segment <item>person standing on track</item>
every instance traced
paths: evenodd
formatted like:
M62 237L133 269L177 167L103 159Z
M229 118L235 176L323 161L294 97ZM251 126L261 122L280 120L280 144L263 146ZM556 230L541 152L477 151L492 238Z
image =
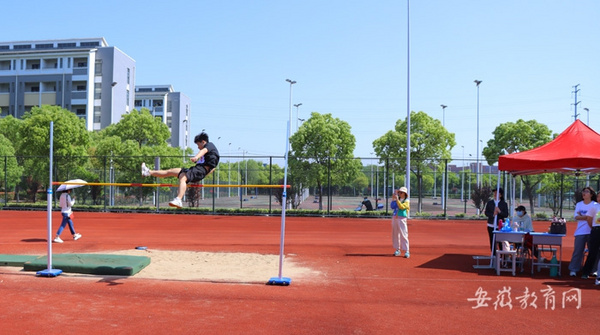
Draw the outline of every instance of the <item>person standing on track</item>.
M577 220L577 226L574 233L574 247L572 256L569 264L570 276L573 277L577 276L577 272L581 270L585 254L586 245L589 250L589 241L591 230L591 228L587 220L587 213L597 205L596 201L596 193L592 187L584 187L582 191L582 200L576 204L574 212L574 219ZM596 272L597 270L595 265L591 271Z
M498 231L501 227L497 225L499 224L500 220L505 220L509 215L508 206L504 199L503 187L502 189L501 187L497 189L493 189L493 199L489 200L486 204L484 212L487 218L487 227L489 239L490 248L494 256L497 248L493 245L494 237L494 224L496 223Z
M392 221L392 240L393 246L396 250L393 256L400 256L403 249L405 251L404 258L410 258L407 222L408 214L410 207L410 203L408 197L408 191L406 187L402 187L392 195L392 200L390 206L393 210Z
M61 194L59 204L60 202L61 209L62 221L60 226L53 241L53 242L58 243L63 243L63 240L59 237L68 223L69 228L74 240L78 240L83 235L76 233L72 219L73 215L72 211L72 207L75 203L74 196L72 199L70 195L71 189L69 189Z
M147 177L152 176L161 178L170 177L177 177L179 181L178 195L169 203L170 206L180 208L182 207L182 199L185 194L188 182L198 182L202 180L212 172L218 165L220 158L219 152L214 144L210 141L207 133L203 132L195 136L194 142L197 144L199 151L195 156L189 159L196 164L190 168L173 168L166 170L151 170L147 168L145 163L142 163L141 168L142 176Z

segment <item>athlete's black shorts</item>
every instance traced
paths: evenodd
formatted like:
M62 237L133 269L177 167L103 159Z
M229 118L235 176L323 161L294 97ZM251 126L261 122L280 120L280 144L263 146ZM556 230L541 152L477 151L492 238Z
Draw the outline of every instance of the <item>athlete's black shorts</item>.
M182 168L181 173L180 171L179 176L181 176L181 174L185 174L187 178L187 182L189 183L198 182L205 178L206 176L209 172L211 168L209 166L203 165L196 165L190 168Z

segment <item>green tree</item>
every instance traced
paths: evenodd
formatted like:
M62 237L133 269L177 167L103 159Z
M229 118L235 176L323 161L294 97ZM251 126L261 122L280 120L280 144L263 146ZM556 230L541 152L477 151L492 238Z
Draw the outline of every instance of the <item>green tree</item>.
M54 175L59 180L73 174L84 166L87 160L86 152L89 145L90 138L83 119L81 119L71 112L58 106L51 106L45 105L41 107L34 107L23 116L23 122L19 130L21 137L16 151L16 155L29 156L24 162L24 169L28 174L26 178L31 201L36 202L36 196L40 186L48 185L49 179L49 169L50 133L50 122L54 121L53 146L53 153L55 170Z
M413 111L411 114L411 154L410 170L417 177L418 201L418 212L422 211L422 194L423 174L431 172L431 166L440 162L444 159L450 159L451 155L450 151L455 145L455 136L444 128L439 120L433 118L421 111L416 113ZM396 121L395 129L388 132L373 142L373 146L376 153L382 160L389 159L391 169L398 172L403 171L406 161L407 149L406 145L407 141L407 121L405 119Z
M290 172L295 185L303 185L303 187L316 186L319 194L319 209L322 210L322 187L327 184L342 185L351 181L360 173L361 165L358 160L353 159L353 153L356 143L355 138L352 134L350 125L346 122L334 117L330 114L320 114L316 112L312 112L310 117L290 138L292 150L289 158ZM327 181L327 177L331 177L331 181Z
M105 128L96 135L94 147L90 151L90 155L94 156L94 166L97 171L103 171L108 168L112 167L114 171L118 171L113 178L115 183L129 183L142 180L140 173L140 166L143 161L152 166L154 161L154 157L161 157L160 168L165 169L193 164L187 160L183 161L184 153L181 149L170 147L166 140L171 136L168 128L160 119L152 116L147 109L143 107L141 111L134 110L124 115L120 121ZM134 195L141 203L145 197L153 194L155 188L143 187L122 188L125 196ZM178 183L177 178L167 178L160 182L169 183Z
M23 122L21 119L17 119L10 115L0 119L0 133L1 137L0 144L0 155L4 157L4 161L0 163L6 168L0 171L1 184L5 186L5 190L14 189L15 191L15 197L18 192L17 186L18 186L24 170L22 166L17 162L17 158L15 155L16 149L21 137L20 134L20 128Z
M129 114L124 114L119 122L106 127L103 131L106 136L117 136L123 140L132 140L136 142L140 148L144 145L149 146L161 146L166 144L171 135L167 125L161 122L159 117L153 117L147 108L143 108L139 111L134 109Z
M10 189L14 189L18 184L21 177L23 173L23 167L19 166L17 160L15 156L15 150L11 141L7 139L4 135L0 134L0 159L2 159L0 162L0 166L3 166L0 170L0 184L4 186L5 191Z
M494 137L487 142L487 146L483 150L483 154L488 164L492 165L497 162L500 155L526 151L538 147L551 141L553 137L551 130L545 125L534 120L526 121L520 119L515 122L510 122L504 123L495 128L493 132ZM535 188L545 176L539 175L534 176L520 176L530 203L530 212L533 217L534 213L534 204Z
M352 183L352 184L357 190L359 194L357 195L367 194L368 190L369 182L367 175L363 172L358 175Z
M546 195L546 205L553 210L553 216L560 216L561 206L561 191L564 185L564 175L555 173L550 174L543 174L544 178L541 184L540 192Z
M21 134L20 130L23 120L15 118L11 115L8 115L0 120L0 133L11 142L16 149L17 144L21 141Z

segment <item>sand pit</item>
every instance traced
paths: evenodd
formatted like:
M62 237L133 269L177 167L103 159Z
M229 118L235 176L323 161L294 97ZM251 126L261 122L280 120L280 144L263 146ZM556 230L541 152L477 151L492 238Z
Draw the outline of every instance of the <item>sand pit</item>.
M252 253L201 252L187 251L178 251L149 249L145 250L130 249L111 252L101 252L107 254L115 254L141 256L147 256L151 258L151 264L132 277L137 278L161 279L176 280L198 280L222 282L265 283L272 277L277 277L279 269L279 255L267 255ZM294 279L307 276L317 275L318 272L306 267L302 267L296 263L292 255L285 257L283 265L283 276Z

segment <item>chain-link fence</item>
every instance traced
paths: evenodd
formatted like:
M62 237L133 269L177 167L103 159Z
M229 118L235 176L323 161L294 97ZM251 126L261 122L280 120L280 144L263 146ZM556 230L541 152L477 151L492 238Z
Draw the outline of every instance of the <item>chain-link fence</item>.
M497 167L471 161L455 160L431 160L426 164L412 164L410 186L411 214L436 217L477 216L481 210L481 202L478 211L476 196L482 188L495 188L499 177L508 201L514 193L515 205L522 204L531 209L530 214L551 216L567 210L563 216L569 217L581 188L589 184L597 190L600 185L599 176L547 175L513 179L498 171ZM155 169L191 166L187 157L85 156L81 157L54 157L52 182L62 182L73 179L82 179L90 182L107 184L81 187L72 190L77 202L76 206L100 210L165 210L177 192L178 178L141 177L140 167L142 162ZM290 164L288 182L291 186L286 197L289 209L325 214L341 211L366 211L366 201L371 202L375 214L390 214L389 199L393 190L405 185L405 168L391 160L376 158L355 158L344 163L354 162L351 173L343 171L347 178L339 178L343 164L323 164L323 169L318 172L299 165ZM278 156L222 156L219 166L199 185L190 185L183 200L185 208L216 212L238 209L255 209L269 214L281 210L282 189L285 159ZM45 207L49 180L49 157L4 156L0 162L1 203L6 207ZM52 197L55 207L59 194L53 191ZM302 159L310 164L319 164L317 160ZM158 185L151 187L140 187L141 183ZM55 191L59 185L51 185ZM312 174L323 174L318 178Z

